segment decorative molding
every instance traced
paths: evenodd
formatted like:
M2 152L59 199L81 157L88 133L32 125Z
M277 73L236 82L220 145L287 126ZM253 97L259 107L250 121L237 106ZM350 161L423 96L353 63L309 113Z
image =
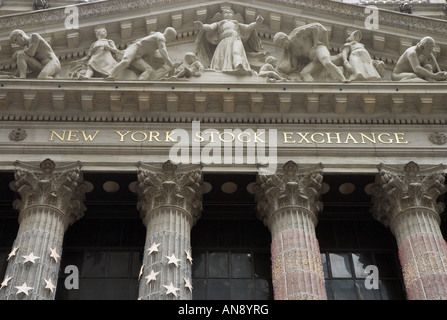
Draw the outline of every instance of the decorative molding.
M429 140L434 144L439 145L443 145L447 143L447 136L444 134L438 132L434 132L429 135Z
M374 218L387 226L392 228L393 220L400 214L410 209L415 208L425 208L437 215L441 214L445 208L442 202L436 203L437 197L446 192L447 187L444 183L445 179L445 165L440 165L422 170L415 162L410 162L402 169L393 167L382 164L378 165L379 174L377 177L375 185L372 189L372 194L374 205L372 212Z
M86 187L81 170L81 165L79 162L58 168L52 160L46 159L36 166L17 161L14 163L15 169L15 190L20 195L20 199L15 200L13 205L21 214L18 219L21 220L21 215L28 207L35 206L49 206L54 208L62 214L66 222L67 227L82 217L86 208L83 203L85 197Z
M100 1L81 4L77 4L79 11L79 18L84 19L95 16L120 13L128 11L138 12L158 6L177 4L188 4L189 0L110 0L108 1ZM363 5L355 5L323 0L289 1L291 0L258 0L259 3L266 2L269 6L273 3L283 6L316 11L318 13L333 15L339 15L352 20L356 20L365 14ZM441 36L447 33L447 21L428 19L421 17L398 13L386 10L381 10L380 19L379 23L406 30L410 29L427 32L431 34L437 34ZM48 10L38 11L14 15L14 17L6 16L0 18L0 28L3 30L8 30L45 24L46 25L54 23L62 23L66 20L65 7ZM206 2L202 1L197 3L201 10L205 9ZM399 18L396 18L396 14L399 14Z
M404 30L410 30L422 32L429 34L442 36L447 33L447 21L432 19L394 12L387 10L381 10L379 17L379 24L397 28ZM365 5L355 5L337 2L333 1L319 0L293 1L287 0L258 0L261 2L275 3L283 6L315 11L319 13L330 15L337 15L342 16L354 21L365 15Z
M27 134L26 130L22 129L18 128L20 129L14 129L9 135L9 140L17 142L22 141L27 138Z
M202 165L195 165L179 167L170 161L166 161L161 168L141 163L138 164L138 193L139 197L138 208L142 215L144 222L149 214L155 209L162 206L175 206L180 207L185 210L190 217L192 226L200 216L202 211L203 183Z
M320 200L323 184L322 186L323 174L323 166L321 163L317 165L301 169L294 161L288 161L282 168L272 175L258 175L256 184L254 188L258 204L258 217L263 221L266 226L270 227L270 223L272 218L277 211L286 207L301 207L311 213L311 217L316 226L317 216L324 206Z

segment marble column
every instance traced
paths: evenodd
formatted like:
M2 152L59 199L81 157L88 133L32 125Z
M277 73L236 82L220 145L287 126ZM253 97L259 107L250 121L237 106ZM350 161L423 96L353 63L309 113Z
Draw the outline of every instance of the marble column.
M190 239L191 229L201 214L202 208L203 184L202 165L197 165L178 167L169 161L163 164L161 168L141 163L138 166L138 206L143 222L147 228L145 249L142 268L140 273L139 300L192 300L192 290L191 267L193 262L192 257Z
M289 161L273 175L258 175L255 191L258 204L258 216L270 230L272 235L271 253L272 261L272 278L275 300L327 300L325 287L324 276L319 247L315 231L318 215L322 208L322 204L319 199L322 191L323 168L321 164L306 168L299 168L293 161Z
M389 228L396 238L399 252L399 256L408 299L415 300L424 300L447 299L447 245L441 233L440 226L440 216L444 208L443 204L437 202L438 196L445 192L446 188L444 184L444 171L445 167L441 165L421 170L415 162L409 162L403 169L388 166L382 164L378 166L379 172L373 192L374 205L373 210L373 216Z
M51 159L46 159L38 166L32 165L16 161L15 166L15 190L20 198L14 201L14 208L19 211L19 229L11 252L8 257L8 267L0 291L0 300L54 300L55 296L62 253L63 240L66 229L73 223L83 216L85 209L84 204L85 188L80 162L56 168L55 164Z

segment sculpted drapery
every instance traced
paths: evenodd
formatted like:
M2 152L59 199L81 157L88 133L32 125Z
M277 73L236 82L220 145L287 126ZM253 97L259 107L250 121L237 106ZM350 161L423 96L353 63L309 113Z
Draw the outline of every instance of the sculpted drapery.
M223 9L221 15L216 15L217 19L222 19L211 24L206 24L196 21L196 25L200 30L199 34L196 41L196 55L206 68L222 72L251 75L252 71L250 65L247 55L247 51L259 52L263 49L255 28L263 23L264 19L260 16L257 17L256 22L249 24L244 24L235 19L236 17L231 9Z

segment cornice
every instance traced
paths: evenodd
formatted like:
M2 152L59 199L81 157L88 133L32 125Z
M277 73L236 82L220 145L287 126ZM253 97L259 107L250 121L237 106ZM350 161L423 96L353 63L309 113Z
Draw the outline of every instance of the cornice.
M79 11L79 18L82 19L104 15L120 13L128 11L140 10L162 5L188 2L188 0L112 0L105 0L89 3L79 4L75 4ZM48 9L10 15L0 17L0 28L3 30L12 30L16 28L25 28L43 24L48 25L52 24L63 23L67 16L65 12L65 7L58 7Z
M153 121L162 122L174 121L179 122L189 122L196 119L203 122L218 123L313 123L342 124L432 124L443 125L447 124L447 97L445 93L445 83L426 83L422 84L389 82L340 84L336 83L266 83L261 81L254 83L232 83L176 82L109 81L93 80L76 81L66 80L0 79L0 121L18 121L141 122Z
M447 34L447 20L443 20L425 17L406 14L380 8L379 24L382 24L400 29L424 32L432 34L441 35ZM301 9L312 10L316 12L328 15L335 15L357 20L365 15L365 7L368 5L356 5L336 2L323 0L308 0L304 1L282 0L258 0L261 2L278 4L284 6Z

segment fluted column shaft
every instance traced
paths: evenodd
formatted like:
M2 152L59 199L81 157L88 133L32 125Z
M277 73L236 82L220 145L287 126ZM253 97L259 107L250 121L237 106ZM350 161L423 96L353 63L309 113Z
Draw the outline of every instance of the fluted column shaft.
M299 170L296 164L290 161L284 166L282 171L272 176L258 176L258 182L256 190L258 201L258 212L259 216L269 228L272 234L271 254L272 258L272 278L275 300L323 300L327 299L324 281L324 276L318 241L316 237L315 229L318 214L322 208L322 204L319 200L322 188L322 165Z
M14 206L19 212L19 230L8 259L8 266L0 294L1 300L53 300L55 296L61 257L64 234L69 225L81 217L84 212L83 198L85 192L79 163L55 169L53 161L46 159L38 168L19 162L15 163L16 190L21 198L14 202Z
M440 228L440 215L443 210L443 203L436 203L437 197L445 191L443 166L420 170L415 162L411 162L402 170L382 165L378 167L380 174L376 194L374 216L388 226L396 237L406 290L408 299L415 300L433 300L438 299L447 300L447 244L442 235Z
M179 169L169 161L160 168L140 164L138 177L139 181L139 210L147 229L144 258L140 276L139 299L148 300L168 300L172 299L185 300L192 300L192 290L191 267L192 263L190 237L191 229L201 214L202 184L202 176L201 167L197 166L184 167Z

